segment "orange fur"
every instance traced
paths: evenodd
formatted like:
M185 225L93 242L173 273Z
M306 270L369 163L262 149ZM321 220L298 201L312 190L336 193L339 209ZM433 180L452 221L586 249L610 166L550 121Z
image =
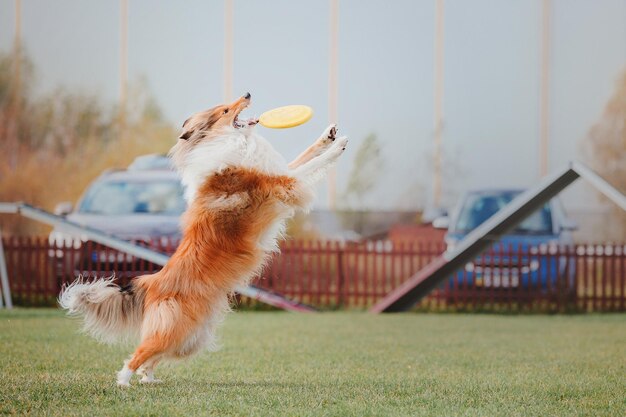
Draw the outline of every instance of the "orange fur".
M258 248L257 241L262 234L275 220L282 205L296 206L304 204L303 197L297 192L294 179L287 176L271 176L251 169L237 168L228 168L208 178L199 190L196 198L185 214L184 236L177 250L168 263L159 273L137 279L136 285L145 290L144 312L173 300L181 310L169 313L168 324L160 323L160 327L151 334L146 334L128 366L133 372L154 355L184 356L178 350L188 336L199 328L212 313L212 306L219 305L216 301L233 290L243 277L251 278L262 266L266 258L265 252ZM207 210L216 195L231 196L236 194L244 194L241 205L223 210Z

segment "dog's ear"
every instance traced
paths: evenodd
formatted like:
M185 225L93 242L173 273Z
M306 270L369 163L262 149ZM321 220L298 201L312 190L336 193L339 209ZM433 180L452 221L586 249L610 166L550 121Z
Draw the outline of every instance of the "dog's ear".
M190 123L191 118L189 118L183 123L182 128L183 126L183 131L179 137L181 139L188 140L191 136L193 133L194 129L191 129Z
M183 130L179 138L182 139L187 140L193 136L197 132L201 133L209 131L215 123L219 121L223 114L221 108L214 108L204 112L198 113L187 119L183 124Z

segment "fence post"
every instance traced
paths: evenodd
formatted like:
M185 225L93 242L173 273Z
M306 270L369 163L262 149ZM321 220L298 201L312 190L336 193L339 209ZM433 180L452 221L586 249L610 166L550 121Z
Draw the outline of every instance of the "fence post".
M620 269L621 273L619 275L620 288L620 292L619 311L626 311L625 305L626 299L626 294L623 293L626 289L626 243L620 247Z
M557 299L557 312L563 312L570 308L571 299L570 288L570 274L568 250L567 246L559 245L557 249L557 265L559 265L564 258L565 260L564 272L559 278L559 285L557 285L559 299Z
M345 302L345 288L344 290L345 281L343 263L344 248L337 244L337 280L338 278L337 287L338 296L337 300L339 307L343 307Z
M574 245L568 245L567 254L567 265L568 273L567 277L568 287L568 293L571 295L567 298L571 304L571 308L574 310L578 310L578 275L576 271L578 270L577 266L578 262Z

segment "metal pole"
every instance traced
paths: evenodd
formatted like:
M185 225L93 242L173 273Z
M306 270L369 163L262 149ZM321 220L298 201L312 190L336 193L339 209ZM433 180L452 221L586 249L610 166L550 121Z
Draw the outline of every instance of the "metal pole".
M338 24L339 0L329 0L329 70L328 93L328 115L329 123L337 123L338 119ZM328 185L328 196L329 206L332 211L336 208L336 168L334 166L329 170L327 183Z
M14 82L12 102L12 112L13 116L8 127L7 137L9 158L9 165L12 171L17 168L18 160L18 137L21 109L21 65L22 61L21 44L21 0L15 0L15 10L14 53Z
M120 69L119 67L120 75L120 123L123 131L125 127L125 123L127 100L127 89L128 67L128 0L120 0Z
M13 308L11 293L8 276L6 265L6 261L5 257L3 244L2 239L2 232L0 228L0 278L2 286L2 291L7 310ZM2 307L2 297L0 297L0 307Z
M21 83L21 0L15 0L15 21L14 44L15 64L14 97L15 111L16 121L19 116L19 112Z
M233 58L234 54L233 49L233 24L234 0L225 0L224 7L224 49L223 72L223 86L224 102L230 102L233 97Z
M434 60L434 131L433 182L433 203L435 207L439 207L441 203L442 185L442 146L443 124L443 100L444 78L444 0L436 0L435 15Z
M578 162L575 161L571 163L571 167L585 180L593 186L600 192L625 211L626 211L626 195L621 192L598 174L588 167Z
M549 163L548 159L549 147L549 96L550 48L551 0L543 0L542 5L542 23L541 52L540 100L540 133L539 156L539 178L543 177L548 174Z

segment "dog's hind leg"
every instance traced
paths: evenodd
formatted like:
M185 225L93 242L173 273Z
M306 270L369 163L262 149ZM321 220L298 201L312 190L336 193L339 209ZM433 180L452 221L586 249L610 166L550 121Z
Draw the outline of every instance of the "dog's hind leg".
M142 376L140 383L160 383L161 380L154 378L154 369L161 359L159 356L155 356L144 363L137 371L138 375Z
M166 350L169 345L169 341L163 337L154 335L145 338L136 350L129 361L126 361L123 368L117 373L117 384L120 386L129 386L131 377L142 365L146 365L144 368L151 371L155 363Z
M190 327L188 322L182 314L180 303L174 298L165 298L150 304L146 307L142 324L142 341L135 351L131 358L118 373L117 383L121 386L128 386L133 375L143 364L145 369L151 369L154 363L181 341Z
M337 130L336 124L332 124L327 127L319 138L287 166L291 169L294 169L300 166L323 153L335 141Z
M130 386L130 380L134 372L130 370L128 365L129 361L124 361L124 365L122 369L117 373L117 385L121 387L126 387Z

